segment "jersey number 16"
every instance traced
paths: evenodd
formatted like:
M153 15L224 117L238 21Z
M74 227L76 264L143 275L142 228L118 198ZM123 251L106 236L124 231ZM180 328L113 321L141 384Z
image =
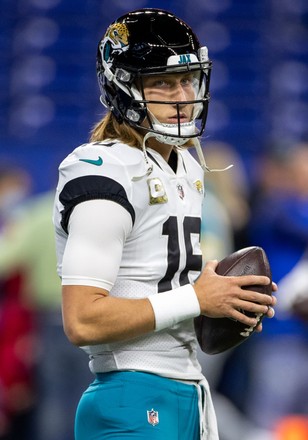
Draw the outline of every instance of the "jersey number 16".
M171 216L163 224L162 234L168 236L168 264L166 272L163 278L158 282L158 293L172 289L172 280L179 268L180 262L180 255L179 232L177 217ZM185 217L183 223L183 233L185 245L186 259L186 264L179 276L179 282L181 286L189 283L188 274L189 271L201 271L202 265L202 255L197 254L193 254L193 249L191 239L191 234L198 234L200 239L201 218L197 217Z

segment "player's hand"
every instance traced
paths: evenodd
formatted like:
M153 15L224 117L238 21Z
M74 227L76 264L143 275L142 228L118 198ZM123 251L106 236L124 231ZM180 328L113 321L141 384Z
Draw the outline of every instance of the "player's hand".
M238 321L248 326L255 326L257 323L257 319L246 315L240 311L265 314L269 313L269 307L273 306L275 300L270 296L254 291L243 289L243 287L253 285L268 285L270 281L268 277L252 275L236 276L221 276L216 274L215 270L217 266L218 262L215 260L207 263L203 271L194 285L195 290L199 301L202 314L211 317L227 317Z
M272 318L275 316L275 312L274 307L275 306L277 302L277 298L274 296L272 296L273 301L272 305L268 307L268 310L265 316L268 318ZM272 290L273 292L277 292L278 288L277 284L273 282L272 283ZM255 331L257 332L261 332L262 330L262 322L256 327Z

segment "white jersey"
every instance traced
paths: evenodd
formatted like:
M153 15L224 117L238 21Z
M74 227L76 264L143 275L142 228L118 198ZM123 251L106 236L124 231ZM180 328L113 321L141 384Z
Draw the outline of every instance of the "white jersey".
M107 199L119 204L128 211L132 219L132 227L123 247L122 258L115 283L109 291L113 297L142 298L194 282L199 275L202 267L202 256L200 246L201 213L204 194L203 180L204 176L203 170L187 150L182 150L177 153L177 169L176 173L155 150L147 149L148 165L142 151L117 142L104 142L87 144L77 148L63 161L59 168L60 174L54 213L58 261L58 274L62 274L62 259L67 238L69 217L75 206L81 202L94 199ZM199 380L204 378L196 355L197 343L192 318L181 322L173 327L128 341L84 347L90 357L90 368L93 373L120 370L135 370L149 372L176 379L189 380ZM147 174L149 164L153 167L152 172ZM86 274L82 284L87 284Z

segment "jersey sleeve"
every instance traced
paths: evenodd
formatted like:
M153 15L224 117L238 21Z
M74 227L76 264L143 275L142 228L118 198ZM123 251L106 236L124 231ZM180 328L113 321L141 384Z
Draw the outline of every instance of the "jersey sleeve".
M114 284L117 277L122 255L123 248L126 238L131 230L132 224L130 215L123 207L116 203L106 200L92 200L78 204L71 215L68 227L69 233L63 257L62 272L62 285L84 285L98 287L110 291Z
M58 200L61 216L60 223L63 230L67 233L70 216L75 206L81 203L89 200L100 199L113 201L120 205L127 210L131 217L134 224L135 214L131 201L131 177L127 167L123 163L117 156L121 154L121 148L99 144L87 144L76 149L61 163L59 170ZM127 151L128 160L133 161L131 157L135 152L131 152L132 148L126 147L131 149Z

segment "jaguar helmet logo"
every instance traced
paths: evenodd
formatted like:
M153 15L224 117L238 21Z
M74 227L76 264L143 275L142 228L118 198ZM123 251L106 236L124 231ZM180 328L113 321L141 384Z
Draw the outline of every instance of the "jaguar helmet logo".
M108 64L112 64L113 54L119 54L125 51L129 48L129 33L128 29L126 25L122 23L114 23L108 28L104 37L101 43L100 50L102 55L102 59L106 61Z

